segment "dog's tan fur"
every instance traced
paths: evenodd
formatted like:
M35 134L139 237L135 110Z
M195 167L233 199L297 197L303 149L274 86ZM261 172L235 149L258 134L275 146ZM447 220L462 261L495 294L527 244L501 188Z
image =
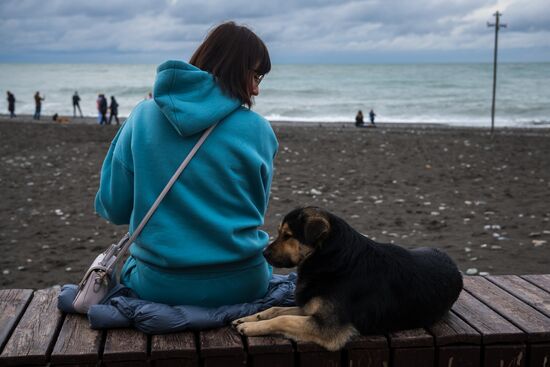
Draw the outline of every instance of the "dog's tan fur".
M256 314L236 320L233 323L239 333L249 336L257 336L271 334L280 334L286 337L297 341L317 343L328 350L334 351L340 349L351 336L358 334L357 330L351 325L341 325L334 318L334 314L331 303L319 298L314 298L302 308L296 307L274 307ZM324 320L322 325L317 322L318 318Z
M329 350L339 350L351 336L358 334L357 330L350 324L346 325L341 325L335 316L332 303L318 297L309 301L303 308L297 307L274 307L254 315L235 320L233 324L239 333L249 336L255 336L271 334L281 334L288 338L298 341L316 343ZM293 238L293 234L287 224L283 223L279 228L277 239L270 245L272 249L271 258L280 259L298 265L313 252L313 248L300 243L297 239ZM323 228L328 232L328 221L313 211L309 215L309 224ZM322 324L317 320L323 320Z

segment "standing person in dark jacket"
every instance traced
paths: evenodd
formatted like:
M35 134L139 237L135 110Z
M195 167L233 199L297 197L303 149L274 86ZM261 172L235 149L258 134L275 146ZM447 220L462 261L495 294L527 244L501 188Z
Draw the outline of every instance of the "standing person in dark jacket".
M79 96L77 91L76 90L72 98L73 110L73 117L76 117L76 109L78 109L81 118L83 118L83 116L80 105L79 104L81 98Z
M37 120L40 120L41 108L41 103L44 99L45 101L45 96L43 97L41 97L39 91L37 91L34 96L35 102L35 112L33 118Z
M15 103L16 101L14 95L9 91L7 91L8 111L9 109L10 114L10 118L12 118L16 117L15 112Z
M111 96L111 103L109 108L110 110L110 115L109 119L108 124L111 124L112 118L114 117L118 126L119 125L118 112L118 104L114 96Z
M372 126L374 127L376 126L374 120L375 122L375 117L376 115L372 109L371 109L369 113L370 121Z
M100 115L100 118L99 125L108 124L108 122L106 116L108 108L108 104L104 94L100 94L99 96L98 103L98 111Z

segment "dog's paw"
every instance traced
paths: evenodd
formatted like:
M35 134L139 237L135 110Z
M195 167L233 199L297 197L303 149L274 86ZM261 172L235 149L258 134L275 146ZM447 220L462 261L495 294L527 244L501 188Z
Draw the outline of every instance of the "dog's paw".
M242 318L241 319L237 319L232 321L231 324L235 329L238 325L239 325L245 322Z
M237 319L232 322L232 325L235 327L240 324L247 322L254 322L262 320L260 313L258 313L253 315L252 315Z
M250 329L250 325L244 322L242 322L238 324L237 323L235 327L237 331L239 334L248 336L249 335L248 333ZM238 321L240 320L235 320Z
M269 330L264 327L263 323L253 322L245 322L236 326L236 331L242 335L249 336L258 336L265 335L269 334Z

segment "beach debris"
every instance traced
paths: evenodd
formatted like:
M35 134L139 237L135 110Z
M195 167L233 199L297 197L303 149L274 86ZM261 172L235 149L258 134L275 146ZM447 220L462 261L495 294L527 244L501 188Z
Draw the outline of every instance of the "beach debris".
M2 272L3 275L8 275L10 274L10 270L8 269L4 269Z
M473 261L477 261L478 259L478 257L472 257L468 260Z
M54 212L56 215L61 216L63 215L63 212L59 209L55 209Z
M398 198L394 200L394 203L404 203L405 201L404 199Z
M314 195L321 195L322 193L322 192L314 188L313 187L310 191L311 194Z
M530 237L540 237L542 233L540 232L532 232L527 235Z
M49 249L50 247L50 246L46 244L41 247L43 249Z
M464 200L465 205L469 205L467 206L472 205L472 201L467 201L469 200L465 201Z
M358 218L360 217L360 216L356 214L354 214L349 217L351 218L355 218L353 219Z
M68 272L72 271L72 268L71 267L67 267L66 266L65 271Z
M373 203L375 204L379 204L383 203L383 200L377 200Z
M491 245L490 249L491 248L493 250L498 250L502 249L502 246L496 245Z
M532 242L534 246L535 247L539 247L547 243L547 241L545 240L532 240Z
M18 271L22 271L26 270L25 266L18 266L17 269Z
M425 167L426 169L430 169L433 167L429 164L426 164Z
M485 225L484 228L486 231L491 230L501 230L501 226L497 224L488 224L490 225Z
M465 247L464 250L466 253L469 253L473 250L469 247Z
M470 268L466 270L466 274L469 275L476 275L478 273L478 269L474 268Z
M491 274L488 272L479 272L479 275L482 276L487 276Z
M440 215L440 213L436 211L433 211L429 213L431 214L429 215L436 216Z
M431 202L427 201L428 202L424 202L423 205L427 206L431 205Z

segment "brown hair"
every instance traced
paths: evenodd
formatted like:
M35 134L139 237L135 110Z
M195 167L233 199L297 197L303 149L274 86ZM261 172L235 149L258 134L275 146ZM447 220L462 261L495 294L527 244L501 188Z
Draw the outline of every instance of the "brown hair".
M219 25L210 32L205 40L194 53L189 62L195 66L214 75L222 90L230 96L239 100L250 108L253 103L250 88L254 73L265 75L271 70L271 62L267 48L261 39L249 29L231 21Z

